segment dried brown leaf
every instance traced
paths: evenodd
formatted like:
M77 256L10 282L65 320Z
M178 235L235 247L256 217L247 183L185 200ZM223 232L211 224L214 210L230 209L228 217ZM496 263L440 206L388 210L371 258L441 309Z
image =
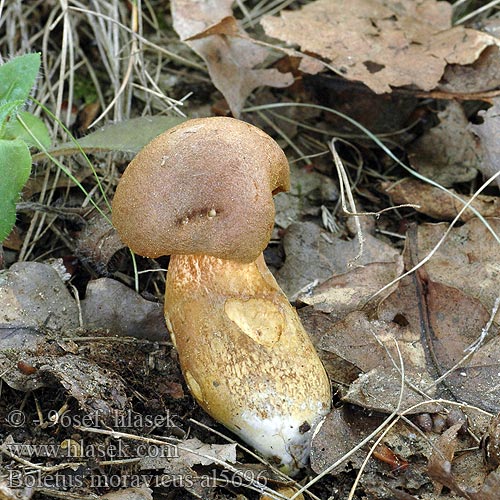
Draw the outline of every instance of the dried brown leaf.
M469 201L471 196L459 195L464 203L462 203L441 189L413 178L405 178L395 184L391 182L385 181L381 183L381 188L391 199L394 204L412 204L417 205L416 210L438 220L453 220L463 207L465 202ZM484 195L478 195L470 205L485 217L500 217L500 197ZM469 208L461 215L460 220L467 221L475 217L475 213ZM455 192L451 188L450 191Z
M499 293L500 251L498 242L480 220L475 217L460 227L453 228L443 243L426 264L426 269L432 281L439 282L461 290L468 295L477 299L491 312ZM437 244L448 228L448 223L440 224L423 224L418 227L418 250L420 258L424 258ZM500 235L500 219L495 218L488 221L494 232ZM496 323L500 325L500 311L496 317Z
M55 383L62 386L69 394L77 400L80 406L85 411L97 415L105 421L113 421L115 416L129 408L129 402L125 385L117 375L82 357L67 354L62 356L42 356L36 361L40 366L38 372L45 381Z
M415 341L420 342L425 352L427 370L436 378L449 370L469 354L466 350L479 336L488 318L488 314L478 301L467 296L459 290L437 283L425 283L429 288L428 292L420 295L414 284L406 280L401 287L380 306L379 314L383 317L400 317L407 321L416 336ZM452 397L490 411L498 410L498 404L496 375L500 367L498 360L498 342L492 340L447 375L441 386L445 397Z
M361 411L355 409L348 406L345 406L339 409L335 409L327 416L319 429L315 434L312 440L311 447L311 467L316 473L320 473L330 465L334 463L350 451L382 422L380 417L370 417ZM360 450L350 457L338 470L346 470L352 466L359 468L362 464L365 454L364 450Z
M173 0L171 4L174 28L181 38L206 62L211 79L215 86L225 97L234 116L239 117L241 110L246 99L254 89L260 86L285 87L293 84L293 76L289 74L283 74L275 69L262 69L258 67L263 64L269 54L268 49L254 43L233 17L231 8L232 0Z
M498 349L500 342L494 325L490 328L489 335L483 342L485 345L472 351L468 349L479 338L490 317L490 313L478 299L463 292L464 284L459 285L463 290L432 280L425 267L421 266L416 272L413 278L405 278L398 289L379 306L379 317L387 321L398 318L398 322L406 322L417 336L415 340L421 342L425 352L427 370L436 378L446 375L440 386L445 397L452 397L490 411L499 411L497 376L500 368ZM410 266L423 257L415 246L414 237L408 237L406 250ZM453 263L449 263L449 271L452 275Z
M497 500L499 495L500 487L500 471L492 471L485 479L483 484L479 491L470 493L470 498L473 500Z
M466 348L474 342L479 336L481 327L485 326L489 318L489 314L480 301L465 294L461 290L430 280L423 266L417 272L417 279L422 287L422 298L425 302L423 306L426 310L422 313L427 316L431 330L429 334L431 338L426 340L433 344L429 347L442 369L449 369L463 358Z
M80 407L84 412L92 414L94 418L100 421L110 423L115 421L115 417L130 410L129 402L125 386L121 379L114 372L102 368L91 360L72 354L57 355L49 353L52 349L53 343L46 340L37 346L36 354L28 353L20 349L12 349L4 353L0 351L0 368L2 372L2 378L10 387L26 392L45 387L61 389L77 400ZM20 370L18 360L34 368L33 373L26 373ZM38 354L38 352L46 352L49 354Z
M298 10L281 12L280 17L265 16L261 21L267 35L300 46L303 51L315 53L326 59L348 79L361 81L377 93L391 92L391 87L414 85L423 90L430 90L436 87L442 76L447 64L472 64L486 47L500 44L498 40L489 35L459 26L451 28L451 4L430 0L416 1L412 0L355 0L348 2L333 2L329 0L317 0Z
M409 147L409 159L413 167L424 176L432 179L444 187L448 187L455 183L468 182L474 179L477 174L477 166L481 159L481 151L478 147L477 142L472 132L467 130L469 124L462 107L458 102L450 101L445 110L437 114L440 121L438 125L428 131Z
M328 351L333 352L359 367L362 371L367 372L382 365L387 366L391 364L391 358L397 363L398 359L394 341L400 342L400 349L406 362L405 367L408 373L413 365L417 372L425 371L425 356L419 345L413 345L414 336L412 332L394 323L388 323L377 320L371 320L361 312L353 312L345 317L342 321L335 323L329 331L324 332L318 347Z
M322 229L316 224L309 222L291 224L288 228L283 240L286 257L285 265L277 272L277 279L281 287L289 297L293 297L306 286L318 279L320 283L333 275L345 273L349 269L349 265L359 252L359 245L357 239L347 241ZM365 234L365 243L363 255L355 264L363 265L374 262L397 262L399 254L394 248L369 234Z
M440 493L443 485L460 497L472 500L492 500L498 498L498 490L494 496L490 496L491 488L498 479L494 475L485 477L486 473L478 453L456 453L459 449L468 446L464 441L464 436L459 440L461 422L457 423L446 430L435 441L428 462L427 471L435 486L435 494Z
M102 278L88 283L85 299L81 301L82 316L85 327L93 329L98 328L109 330L113 335L126 336L131 336L153 340L165 340L169 338L163 315L163 308L162 304L146 300L133 290L118 281L107 278Z
M451 466L458 443L457 436L458 431L461 426L460 422L446 430L439 438L436 443L433 451L428 461L428 473L435 483L435 493L440 494L443 485L463 497L468 498L467 494L462 490L451 471Z
M214 25L210 26L206 29L201 32L193 35L183 41L192 41L201 39L213 35L244 36L239 27L236 19L232 16L227 16L222 19Z
M344 314L361 309L366 305L370 298L384 286L402 274L403 266L403 261L401 257L394 262L370 263L362 267L356 268L340 275L336 275L320 284L310 293L299 295L298 300L309 305L313 305L317 309L323 312L330 313L335 312ZM397 285L393 285L376 298L381 300L390 294Z
M3 240L2 244L3 248L19 251L22 247L23 241L21 237L19 229L15 225L7 238Z
M450 93L454 93L471 94L485 92L500 86L500 51L498 46L490 46L485 49L474 63L467 65L459 65L451 64L447 66L442 79L437 88L442 91Z
M385 435L381 444L376 447L360 480L365 492L371 490L367 498L396 498L391 495L387 495L386 488L401 486L409 487L408 481L412 482L412 488L420 486L429 482L428 478L419 471L420 467L418 463L419 457L428 454L430 447L428 441L415 434L413 430L401 422L397 422ZM311 445L311 467L317 473L321 473L326 468L344 457L383 422L383 416L364 411L352 405L345 405L328 414L313 437ZM353 453L331 473L338 477L340 471L358 470L374 442L374 438L358 450ZM409 460L411 473L405 477L403 469ZM387 473L389 468L393 470L392 474ZM404 467L398 468L400 464ZM347 494L340 497L345 498Z
M495 415L497 416L492 417L486 433L482 440L482 445L485 461L492 469L496 469L500 464L500 414Z
M183 446L197 452L195 454L185 450L179 450L179 457L184 463L190 467L197 464L204 465L209 465L214 463L213 458L217 459L221 461L226 461L232 463L236 463L236 443L224 444L207 444L202 442L195 438L193 438L183 442Z
M192 438L183 441L181 446L177 448L171 445L175 451L175 458L166 454L163 457L161 454L142 457L138 465L141 470L166 468L178 471L182 470L186 471L195 465L210 465L214 463L214 459L234 463L236 462L236 444L206 444L196 438Z
M489 178L496 174L500 171L500 98L493 99L494 105L485 112L479 112L485 121L480 125L471 125L473 132L479 136L481 140L481 144L484 151L484 156L482 164L479 167L485 176ZM496 182L500 188L500 177L497 177Z
M56 268L48 264L33 262L19 262L12 265L10 269L2 275L0 286L0 372L4 381L10 386L18 390L29 391L45 384L39 377L28 377L17 366L18 362L25 363L29 366L35 366L24 353L33 350L43 349L48 334L52 335L78 327L78 308Z
M399 370L391 366L380 366L367 373L361 375L352 383L344 396L343 401L356 404L370 410L386 413L390 413L398 408L401 386L401 374ZM404 387L404 393L401 401L400 410L407 410L407 414L415 414L423 411L433 413L441 410L441 406L436 403L425 403L433 395L434 391L430 386L432 379L426 371L420 373L414 373L405 377L405 383L410 387ZM409 408L418 405L416 408L409 410Z
M78 327L78 311L76 303L66 287L57 269L50 265L36 262L19 262L13 264L0 283L0 325L3 338L2 347L22 347L25 341L26 329L31 328L35 331L47 330L60 331Z
M428 373L425 353L419 340L418 333L394 323L367 318L362 312L354 312L349 314L341 321L323 325L321 338L317 344L318 350L333 353L364 372L350 386L343 398L344 400L371 410L386 412L391 412L397 407L401 388L401 378L399 357L396 347L396 342L403 359L405 375L405 383L409 384L406 388L401 407L406 408L425 401L424 397L413 389L410 384L423 390L432 385L432 379ZM416 411L436 411L439 407L434 404L419 407ZM427 390L428 396L434 396L434 389ZM327 372L329 367L326 363Z
M111 258L116 252L125 247L116 230L107 219L106 219L99 213L95 213L87 222L82 231L77 235L75 252L80 260L94 268L101 275L107 273L107 267Z
M327 350L320 347L323 335L327 334L331 331L338 319L332 314L326 314L314 309L311 305L298 309L299 315L304 326L317 350L321 360L331 380L342 386L348 386L360 375L361 370L353 364L330 350Z

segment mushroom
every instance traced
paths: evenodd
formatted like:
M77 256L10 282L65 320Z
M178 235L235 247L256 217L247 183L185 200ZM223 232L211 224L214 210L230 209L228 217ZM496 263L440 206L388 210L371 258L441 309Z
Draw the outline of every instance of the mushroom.
M289 189L289 167L284 153L274 140L258 128L239 120L222 117L189 120L161 134L141 150L128 166L119 182L113 202L113 222L122 240L136 253L152 258L170 254L165 293L165 316L187 385L194 397L206 412L288 473L293 473L306 464L309 454L311 433L330 408L331 396L329 380L322 364L298 316L266 266L262 253L269 241L274 224L273 194Z

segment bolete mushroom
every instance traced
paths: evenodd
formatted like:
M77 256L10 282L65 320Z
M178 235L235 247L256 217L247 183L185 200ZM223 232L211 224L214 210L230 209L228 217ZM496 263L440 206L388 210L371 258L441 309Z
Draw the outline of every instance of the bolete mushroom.
M153 258L163 255L171 255L166 281L165 316L187 385L197 401L209 414L267 457L272 458L288 473L293 473L307 462L311 432L329 409L331 398L329 380L315 350L296 313L265 264L262 252L269 242L274 222L273 194L289 189L289 167L284 153L274 140L256 127L232 118L216 117L189 120L161 134L140 151L126 169L119 183L113 202L113 222L123 241L136 253Z

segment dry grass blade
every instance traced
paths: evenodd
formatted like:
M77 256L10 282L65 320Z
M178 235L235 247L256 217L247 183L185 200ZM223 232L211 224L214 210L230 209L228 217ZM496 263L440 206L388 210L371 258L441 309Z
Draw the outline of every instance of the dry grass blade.
M465 15L457 20L454 24L457 25L464 23L469 20L477 16L482 13L494 8L496 6L500 4L500 0L492 0L486 4L481 6L475 10Z
M352 266L356 261L360 259L363 253L364 242L364 238L361 226L357 212L348 177L345 169L335 147L335 143L336 139L335 138L330 141L330 146L339 179L342 207L345 213L354 217L359 245L359 251L350 264ZM347 205L345 199L345 194L346 192L351 211L347 210Z

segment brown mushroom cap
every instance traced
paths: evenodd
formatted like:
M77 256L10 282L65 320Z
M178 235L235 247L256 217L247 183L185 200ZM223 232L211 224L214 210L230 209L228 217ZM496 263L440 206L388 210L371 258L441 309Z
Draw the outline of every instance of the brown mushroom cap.
M141 150L126 169L119 183L113 202L113 222L123 242L138 254L154 258L163 255L180 254L210 255L218 258L248 262L255 260L268 243L274 223L275 210L272 195L289 189L289 169L286 157L277 143L263 131L245 122L225 117L214 117L189 120L161 134Z

